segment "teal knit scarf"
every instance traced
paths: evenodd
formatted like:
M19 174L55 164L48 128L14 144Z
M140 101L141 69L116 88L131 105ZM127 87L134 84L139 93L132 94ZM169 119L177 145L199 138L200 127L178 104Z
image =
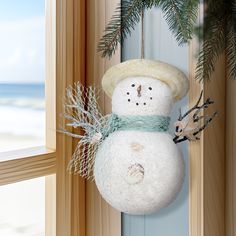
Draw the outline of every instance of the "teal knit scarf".
M149 132L164 132L168 130L170 121L170 117L166 116L152 115L143 116L139 115L131 116L133 115L127 116L119 116L115 114L111 114L110 118L108 123L110 128L106 136L115 131L122 130L131 130Z

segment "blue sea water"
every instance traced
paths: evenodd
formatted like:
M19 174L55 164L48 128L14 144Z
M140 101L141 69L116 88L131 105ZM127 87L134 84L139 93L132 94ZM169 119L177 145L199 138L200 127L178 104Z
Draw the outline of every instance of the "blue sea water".
M22 107L36 109L44 109L44 103L45 91L44 93L45 88L44 84L14 84L0 83L0 106L9 106Z
M16 84L0 83L0 97L20 97L18 98L27 97L40 98L44 98L45 95L44 90L45 87L43 83L41 84Z

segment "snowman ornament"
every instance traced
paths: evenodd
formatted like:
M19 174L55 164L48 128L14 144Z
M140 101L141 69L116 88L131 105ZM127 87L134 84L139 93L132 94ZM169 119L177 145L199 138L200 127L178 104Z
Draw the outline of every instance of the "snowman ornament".
M157 211L167 206L174 200L181 189L185 174L185 167L182 155L177 145L173 142L173 138L168 132L170 119L170 115L174 102L185 96L188 90L188 80L184 74L175 67L162 62L150 60L138 59L140 60L132 60L121 63L109 69L105 74L102 81L103 90L112 100L112 113L100 127L96 126L96 131L92 134L87 135L97 146L96 151L93 152L94 157L89 159L91 164L96 185L103 198L112 206L122 212L133 214L149 214ZM82 162L83 167L86 165L86 154L82 158L78 156L77 160ZM84 168L80 168L80 173L85 172Z

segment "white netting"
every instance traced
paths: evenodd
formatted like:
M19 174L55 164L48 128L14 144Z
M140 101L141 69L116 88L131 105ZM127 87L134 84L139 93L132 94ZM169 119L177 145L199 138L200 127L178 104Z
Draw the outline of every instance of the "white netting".
M91 86L89 87L85 87L78 83L73 87L71 86L67 88L66 94L65 105L65 111L64 116L66 120L66 127L73 127L73 133L67 129L63 130L62 132L68 135L79 139L77 146L74 152L71 160L68 166L69 171L73 173L78 173L83 177L89 179L93 178L93 169L95 157L97 151L99 146L105 137L104 136L106 132L103 131L108 129L108 120L109 116L103 116L100 108L98 104L99 92L98 90Z

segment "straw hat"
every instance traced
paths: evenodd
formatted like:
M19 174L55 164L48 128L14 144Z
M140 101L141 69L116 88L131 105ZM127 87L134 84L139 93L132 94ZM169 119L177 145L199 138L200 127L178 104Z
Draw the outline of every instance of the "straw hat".
M175 101L179 100L186 95L187 91L188 93L189 84L188 80L184 73L175 67L166 63L158 61L142 59L136 59L134 60L129 60L122 63L116 65L107 70L103 77L102 81L102 85L103 89L107 95L111 98L114 90L117 84L122 80L129 77L138 77L136 76L150 77L161 81L167 84L170 88L172 92L173 98Z

